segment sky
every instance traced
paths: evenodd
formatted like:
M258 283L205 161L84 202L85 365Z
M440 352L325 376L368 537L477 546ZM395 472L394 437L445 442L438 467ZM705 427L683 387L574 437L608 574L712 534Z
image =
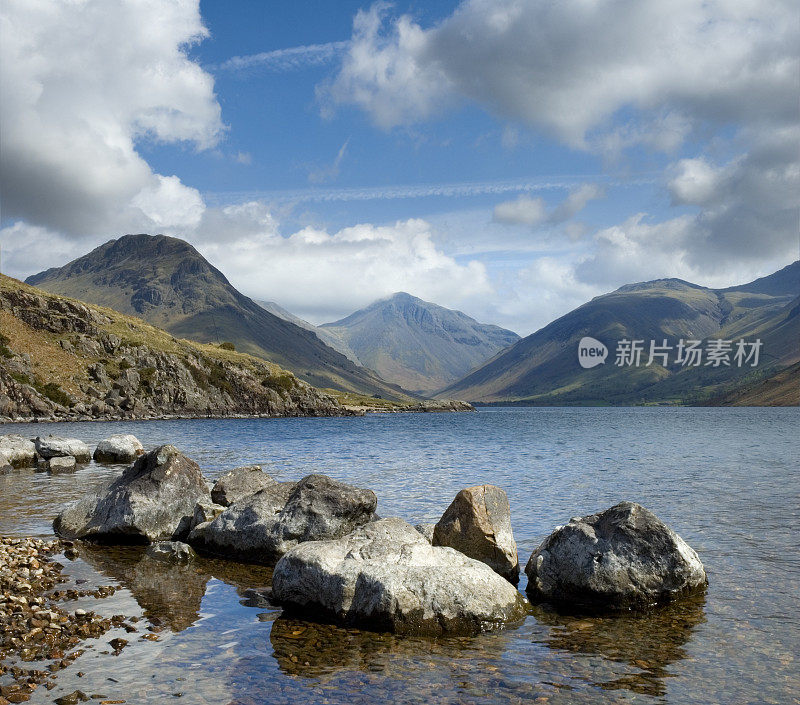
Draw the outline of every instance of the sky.
M800 119L800 9L794 0L488 0L401 2L122 0L4 0L0 6L0 242L3 273L21 278L81 256L97 245L127 233L162 233L187 239L247 295L276 302L314 323L336 320L380 297L403 291L527 335L600 293L632 282L674 276L707 286L729 286L770 273L800 257Z

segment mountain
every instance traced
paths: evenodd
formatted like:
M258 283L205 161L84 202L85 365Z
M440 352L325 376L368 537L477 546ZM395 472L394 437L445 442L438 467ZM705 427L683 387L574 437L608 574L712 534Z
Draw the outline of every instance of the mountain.
M490 403L559 404L702 403L732 391L739 385L756 383L800 361L800 260L771 275L740 286L714 290L677 279L666 279L628 285L608 294L597 297L513 345L476 370L441 391L440 395ZM758 366L687 366L675 364L676 347L680 339L733 340L743 339L753 342L759 338L763 345ZM607 362L585 370L578 362L578 342L585 336L593 337L608 348ZM645 351L641 366L617 366L615 352L622 339L644 340ZM666 367L657 361L646 367L651 339L659 346L664 339L673 349Z
M519 335L494 325L480 324L462 312L447 309L404 293L396 293L338 321L320 326L320 330L337 336L348 345L362 365L375 370L385 379L422 394L430 393L456 380L503 349L519 340Z
M290 322L300 327L315 333L320 340L330 347L344 355L357 365L360 365L360 361L344 340L334 333L313 324L293 314L275 302L254 299L255 302L270 313L277 317Z
M781 370L773 375L763 379L743 385L733 391L710 401L710 405L719 406L800 406L800 362Z
M373 372L357 365L322 342L314 333L272 314L235 289L221 273L200 255L194 247L177 238L141 234L125 236L108 242L63 267L50 269L30 277L25 281L47 291L107 307L138 317L177 336L205 343L232 342L237 350L263 358L290 370L303 380L315 386L402 400L411 398L404 391L383 381Z
M352 413L334 397L315 389L278 366L246 354L177 338L134 317L57 295L50 294L0 274L0 420L63 419L68 420L138 418L253 415L276 416L326 416Z

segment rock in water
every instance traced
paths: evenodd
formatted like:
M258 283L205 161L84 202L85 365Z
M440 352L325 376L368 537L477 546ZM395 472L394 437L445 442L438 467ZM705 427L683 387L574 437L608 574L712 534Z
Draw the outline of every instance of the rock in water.
M163 562L174 563L188 563L192 561L196 555L193 549L187 544L177 541L167 541L155 543L146 550L146 555Z
M143 455L115 481L95 495L89 495L64 509L54 522L55 532L67 538L81 538L113 543L146 543L171 539L184 519L191 516L197 503L202 500L210 501L208 490L198 465L170 445L165 445Z
M252 495L277 481L262 471L261 465L251 465L233 469L220 477L214 485L211 491L212 502L227 507L239 500Z
M323 475L309 475L297 483L273 483L260 491L233 504L211 522L197 526L189 536L189 542L211 552L259 563L272 563L297 543L341 537L371 520L377 504L377 498L372 491L358 488L333 480Z
M518 555L510 520L510 505L504 489L491 485L480 485L461 490L435 526L432 542L434 546L448 546L488 565L496 572L516 585L519 577Z
M696 553L673 531L648 510L636 503L623 502L601 513L572 519L566 526L558 527L532 554L525 569L529 581L527 591L532 599L550 601L572 607L592 609L623 609L644 607L668 600L708 584L704 568Z
M9 474L15 470L12 465L8 456L4 452L0 452L0 475Z
M71 456L75 458L78 463L88 463L91 459L91 453L88 445L79 439L58 437L50 435L45 438L37 437L34 441L35 449L38 456L44 460L48 460L54 457L62 457Z
M94 461L104 463L126 463L134 461L139 455L143 454L144 450L140 441L133 434L115 434L99 442L93 454Z
M65 456L61 457L54 457L47 461L45 461L45 469L49 471L52 474L61 474L74 472L77 468L76 458L70 456Z
M377 630L408 634L476 633L522 619L528 610L525 599L512 585L485 565L451 548L431 546L419 532L400 518L388 518L365 525L343 538L302 543L292 549L278 561L273 574L273 598L286 607L315 612L325 618Z
M6 457L10 465L15 468L35 466L36 461L36 451L34 443L20 435L16 434L4 435L0 437L0 453Z

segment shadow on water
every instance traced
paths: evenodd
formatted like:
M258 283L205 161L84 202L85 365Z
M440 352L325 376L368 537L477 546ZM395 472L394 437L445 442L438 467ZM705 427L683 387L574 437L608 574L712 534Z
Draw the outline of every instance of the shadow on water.
M686 597L673 603L645 612L633 612L602 616L561 615L546 605L535 605L531 608L537 624L533 641L561 653L575 655L599 655L612 662L624 664L636 668L637 672L617 674L609 679L585 678L592 685L607 690L627 690L644 695L663 696L667 693L666 679L670 677L669 666L687 658L686 647L696 628L706 620L705 609L706 596L704 592ZM578 671L575 676L582 677Z
M128 589L143 611L145 617L153 623L169 628L173 632L178 633L195 624L200 617L201 605L209 582L213 577L235 587L243 599L252 601L258 590L271 584L271 569L199 557L190 563L182 565L165 562L148 556L143 547L110 547L85 544L79 547L80 557L99 573L115 580Z

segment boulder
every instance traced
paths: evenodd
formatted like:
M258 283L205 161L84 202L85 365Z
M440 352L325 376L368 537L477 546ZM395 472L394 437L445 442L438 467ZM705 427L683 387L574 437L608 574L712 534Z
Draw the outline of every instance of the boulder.
M24 467L33 467L36 463L36 451L35 444L31 441L18 434L4 435L0 437L0 451L6 458L9 464L15 468Z
M517 589L486 565L451 548L431 546L419 532L400 518L388 518L365 525L343 538L302 543L291 549L278 561L273 573L272 597L290 611L297 610L341 623L395 633L433 635L448 633L473 634L523 619L527 611L527 603Z
M50 435L45 438L38 437L33 441L35 446L36 453L41 459L48 460L54 457L65 457L70 456L75 458L78 463L88 463L91 459L91 452L87 444L78 439Z
M116 480L96 494L87 496L63 510L54 523L54 530L63 537L89 539L112 543L147 543L171 539L182 522L191 516L198 501L210 499L199 466L170 445L165 445L144 454Z
M10 474L14 469L8 457L4 452L0 452L0 475Z
M323 475L309 475L297 483L287 482L274 482L250 497L245 497L229 507L210 523L197 525L189 537L189 542L211 552L259 563L272 563L297 543L342 537L372 519L378 500L373 492L338 482Z
M169 563L190 563L196 556L194 550L188 545L179 541L166 541L153 544L146 550L146 555L156 560Z
M644 607L670 600L680 595L705 586L708 582L703 566L694 550L651 512L637 503L623 502L598 514L573 518L567 525L557 528L532 554L525 569L528 579L527 592L532 599L551 602L581 609L602 610L616 610Z
M75 472L77 468L77 463L75 458L71 456L56 456L44 462L44 468L52 474L59 474Z
M102 463L127 463L132 462L140 455L144 453L143 447L139 440L132 434L114 434L98 443L93 455L94 461Z
M496 572L514 584L518 583L519 573L517 549L512 532L509 501L504 490L492 485L481 485L460 490L435 527L432 545L448 546L488 565Z
M252 465L236 468L222 475L216 482L211 491L211 498L214 503L227 507L239 500L252 495L277 481L263 472L260 465Z

